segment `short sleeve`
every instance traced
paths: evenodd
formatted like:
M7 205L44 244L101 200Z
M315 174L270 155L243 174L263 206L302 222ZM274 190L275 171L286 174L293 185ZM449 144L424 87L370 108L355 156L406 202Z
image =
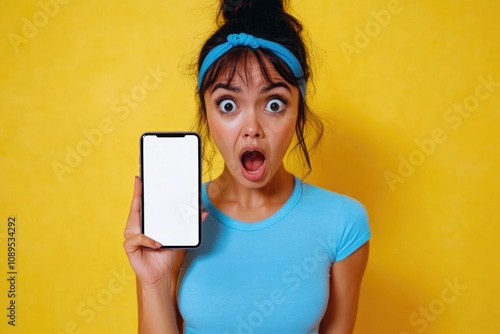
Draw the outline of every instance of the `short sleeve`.
M350 255L369 240L371 236L367 212L364 206L356 200L349 197L345 197L345 202L342 207L340 214L339 224L337 226L337 248L334 253L335 255L335 262L341 261Z

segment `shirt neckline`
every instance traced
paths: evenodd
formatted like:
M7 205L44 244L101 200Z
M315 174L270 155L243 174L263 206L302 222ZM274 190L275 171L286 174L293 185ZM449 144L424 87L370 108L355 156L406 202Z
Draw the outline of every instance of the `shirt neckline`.
M302 181L294 175L294 186L292 192L287 200L283 205L283 206L270 216L260 221L254 222L243 222L232 218L216 208L212 203L207 192L207 186L209 182L204 183L202 187L202 194L203 202L209 214L219 221L221 223L232 228L244 231L255 231L267 228L278 222L288 215L288 214L296 205L299 201L302 193Z

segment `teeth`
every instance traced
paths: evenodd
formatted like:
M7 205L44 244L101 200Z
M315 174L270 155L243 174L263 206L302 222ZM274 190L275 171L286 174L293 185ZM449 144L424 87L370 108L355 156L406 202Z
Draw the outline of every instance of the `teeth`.
M263 164L255 171L251 171L247 170L246 172L249 174L256 174L263 168L264 164Z

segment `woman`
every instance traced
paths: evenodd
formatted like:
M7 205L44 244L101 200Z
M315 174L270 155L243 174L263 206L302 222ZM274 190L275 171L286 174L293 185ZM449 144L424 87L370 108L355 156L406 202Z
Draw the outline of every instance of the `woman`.
M140 210L141 180L136 178L133 198L125 234L124 246L137 278L139 317L139 332L144 333L352 333L356 316L359 291L368 256L368 242L370 235L366 213L362 205L353 199L307 184L288 172L284 167L283 160L294 138L309 170L310 166L308 147L305 140L305 129L311 125L320 139L323 126L306 105L306 84L310 74L306 50L300 35L301 23L285 12L283 0L223 1L219 14L222 19L219 29L208 39L201 50L198 67L199 127L201 133L212 140L224 159L224 170L216 179L203 185L203 202L208 212L204 214L202 246L191 250L158 249L161 245L140 233Z

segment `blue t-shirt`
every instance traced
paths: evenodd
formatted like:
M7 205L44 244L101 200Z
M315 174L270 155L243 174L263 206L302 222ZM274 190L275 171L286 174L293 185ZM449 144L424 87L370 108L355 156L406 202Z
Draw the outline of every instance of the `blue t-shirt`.
M178 306L184 320L185 334L231 334L284 333L291 334L317 333L320 322L325 312L329 296L329 277L332 263L344 259L369 240L370 232L365 208L356 200L303 182L295 177L295 184L291 196L281 208L271 216L259 222L251 223L241 222L231 218L215 208L208 197L205 183L203 187L203 202L209 213L203 224L202 245L198 248L188 250L180 272L178 295Z

